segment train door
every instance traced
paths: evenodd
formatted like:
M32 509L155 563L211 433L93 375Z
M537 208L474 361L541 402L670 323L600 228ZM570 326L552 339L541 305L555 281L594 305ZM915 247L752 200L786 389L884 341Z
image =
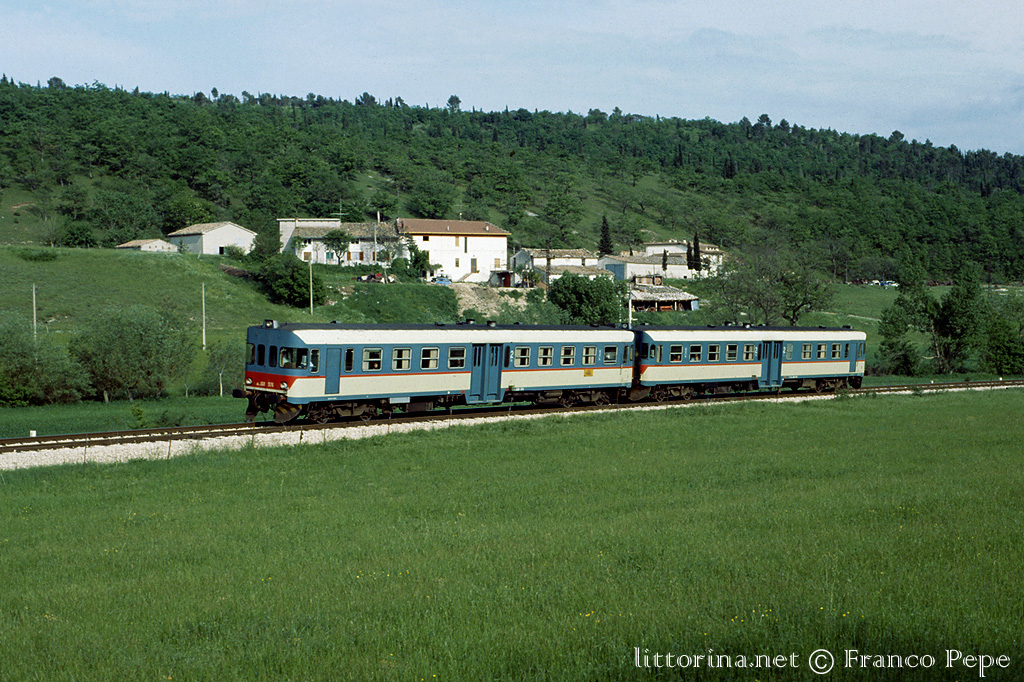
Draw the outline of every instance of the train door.
M340 386L341 358L342 353L341 348L327 348L325 368L326 377L325 390L325 394L331 395L339 393Z
M782 374L781 370L783 341L764 341L761 345L762 375L760 381L761 388L772 387L780 387L782 383Z
M504 346L500 344L474 344L471 373L470 390L466 397L467 403L492 402L500 402L504 396L501 386L501 368L504 355Z
M849 371L852 373L856 373L857 369L858 349L857 343L853 342L847 342L845 345L845 349L846 357L850 360Z

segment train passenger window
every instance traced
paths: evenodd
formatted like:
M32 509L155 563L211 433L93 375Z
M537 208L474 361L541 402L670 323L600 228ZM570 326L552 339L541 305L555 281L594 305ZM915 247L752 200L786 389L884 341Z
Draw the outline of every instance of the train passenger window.
M689 349L689 362L694 363L700 363L702 359L702 345L691 345Z
M430 369L437 369L438 365L439 352L439 348L423 348L421 352L421 369L425 370Z
M311 374L316 374L319 370L319 356L320 354L319 349L310 349L310 358L309 369Z
M708 362L715 362L719 361L720 357L720 344L709 344L708 349Z
M268 358L270 367L277 367L278 355L278 348L275 346L269 346L269 356Z
M632 363L634 359L634 345L628 345L626 351L624 351L624 360Z
M831 355L832 359L837 359L841 358L841 344L833 343L831 348Z
M255 344L247 343L247 356L246 364L251 365L255 364L256 354L256 348Z
M382 348L364 348L362 356L362 368L364 372L369 371L380 371L382 367Z
M406 371L411 369L411 348L393 348L392 368L396 371Z
M561 346L561 366L572 366L575 362L575 346Z
M538 366L551 366L553 363L553 347L547 346L549 347L540 347L538 350Z
M597 346L583 346L583 366L592 366L596 364L597 350Z
M649 351L649 345L646 343L641 343L641 359L647 359Z
M530 346L516 346L514 352L513 367L527 367L530 363Z
M650 344L648 351L648 359L655 363L660 363L663 355L662 351L663 347L657 344Z
M826 344L817 344L817 359L826 359Z
M793 359L794 345L796 344L789 343L785 345L785 354L784 356L787 361Z
M865 355L865 344L863 343L859 343L858 346L858 359L864 359Z
M345 354L345 372L352 372L354 367L354 348L347 348Z
M603 360L605 365L613 365L617 364L618 354L618 346L604 346Z
M460 369L465 367L466 363L466 347L450 347L448 354L448 365L449 369Z
M744 344L744 355L743 357L744 361L757 361L757 344ZM788 344L789 359L791 359L792 349L792 344Z
M807 360L812 358L812 344L804 343L802 346L801 359Z
M683 345L671 345L669 355L669 362L674 363L681 363L683 360Z
M738 357L738 344L727 344L726 349L726 362L733 362L737 361Z
M265 346L259 343L257 351L257 359L256 364L262 366L265 362Z
M843 344L844 350L844 359L849 359L850 355L850 343L845 343L847 344Z

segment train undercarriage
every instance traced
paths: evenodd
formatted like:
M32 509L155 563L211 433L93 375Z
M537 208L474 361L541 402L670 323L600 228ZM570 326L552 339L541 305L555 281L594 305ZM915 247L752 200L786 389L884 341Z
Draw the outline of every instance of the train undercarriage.
M565 407L590 404L597 405L625 402L688 400L699 396L786 390L805 390L817 393L832 392L850 387L861 388L862 376L788 380L775 389L762 389L756 381L691 384L670 384L607 389L530 391L509 391L505 396L504 403L529 403ZM393 399L381 399L317 402L300 405L290 404L284 394L264 391L236 390L233 397L248 399L246 419L253 422L260 413L273 411L275 423L284 424L300 418L319 423L349 419L369 420L379 416L395 413L417 413L466 405L463 395L454 395Z

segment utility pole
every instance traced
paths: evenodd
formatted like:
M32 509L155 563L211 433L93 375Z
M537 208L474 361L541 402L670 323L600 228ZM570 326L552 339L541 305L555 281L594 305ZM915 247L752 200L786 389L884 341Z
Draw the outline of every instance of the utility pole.
M34 283L32 286L32 294L33 316L33 338L34 342L37 342L37 316L36 293L36 286Z
M313 254L311 253L309 264L309 288L310 310L311 318L313 315L313 275L312 270Z
M205 281L202 284L202 349L206 351L206 316L205 293Z

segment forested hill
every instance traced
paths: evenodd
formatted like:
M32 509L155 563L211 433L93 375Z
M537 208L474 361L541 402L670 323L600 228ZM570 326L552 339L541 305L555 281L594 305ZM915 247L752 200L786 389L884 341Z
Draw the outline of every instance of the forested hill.
M769 243L814 254L823 269L840 278L891 277L902 255L915 255L938 278L948 277L964 260L977 261L995 279L1024 277L1024 157L907 141L898 130L887 136L857 135L807 128L762 114L754 123L656 118L593 110L586 114L520 110L495 112L462 111L456 95L442 108L410 105L397 98L381 102L365 92L352 103L310 94L305 97L199 94L190 97L128 91L99 85L69 87L56 77L40 88L2 77L0 87L0 241L108 245L212 220L231 220L259 231L266 246L275 238L277 216L328 217L342 212L346 220L401 216L487 219L511 231L514 244L597 247L602 218L607 218L617 249L653 239L699 237L727 248Z

